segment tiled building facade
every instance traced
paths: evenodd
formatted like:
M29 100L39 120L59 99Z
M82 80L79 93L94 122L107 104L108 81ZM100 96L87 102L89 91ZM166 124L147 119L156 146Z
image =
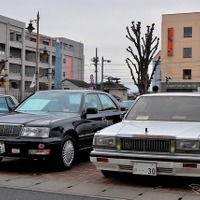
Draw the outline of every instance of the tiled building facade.
M161 48L161 74L162 78L161 85L161 92L189 92L198 91L200 87L200 15L199 11L194 13L167 14L162 16L162 26L161 41L162 39Z

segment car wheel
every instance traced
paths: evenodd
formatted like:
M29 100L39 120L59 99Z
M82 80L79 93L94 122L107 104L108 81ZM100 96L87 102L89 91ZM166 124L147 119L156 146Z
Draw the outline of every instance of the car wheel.
M116 177L117 173L118 172L109 171L105 170L101 170L102 174L106 177L109 178Z
M75 148L75 142L73 138L74 137L68 136L66 136L63 141L62 144L61 149L61 153L60 158L61 168L65 169L66 170L71 168L74 162L75 158L76 151Z

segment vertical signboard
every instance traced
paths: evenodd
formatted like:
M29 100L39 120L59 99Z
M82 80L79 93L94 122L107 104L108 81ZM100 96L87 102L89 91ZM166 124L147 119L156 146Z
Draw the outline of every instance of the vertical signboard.
M62 89L62 74L61 69L62 71L61 66L62 68L61 63L61 47L60 42L61 41L57 40L56 47L56 57L55 68L55 72L54 85L54 89Z
M172 56L173 54L173 28L168 28L168 56Z
M90 89L92 89L93 90L95 85L94 84L94 75L92 73L90 76L90 84L89 85Z
M67 56L67 77L68 79L72 79L73 78L72 75L72 67L73 61L72 56Z

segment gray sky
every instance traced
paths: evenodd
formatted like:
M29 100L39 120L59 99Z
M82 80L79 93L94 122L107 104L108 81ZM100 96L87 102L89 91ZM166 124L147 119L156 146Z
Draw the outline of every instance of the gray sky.
M101 62L102 55L106 59L112 60L110 64L104 63L104 74L108 76L112 76L121 78L121 83L134 89L134 85L130 77L130 73L125 61L126 57L132 58L126 50L127 46L132 46L132 44L126 37L126 27L131 25L132 21L140 21L144 34L146 30L146 26L155 23L155 27L154 36L158 36L161 40L161 26L162 14L182 13L193 12L200 12L200 0L56 0L43 1L39 0L30 1L24 0L7 0L1 3L0 11L0 15L15 19L29 24L30 19L36 19L38 10L40 13L40 33L46 35L54 37L62 36L73 40L81 42L84 44L85 63L85 81L89 82L89 78L90 74L94 74L94 66L89 66L92 64L91 60L95 55L95 49L98 48L98 56ZM101 65L100 61L98 69L99 80L100 82Z

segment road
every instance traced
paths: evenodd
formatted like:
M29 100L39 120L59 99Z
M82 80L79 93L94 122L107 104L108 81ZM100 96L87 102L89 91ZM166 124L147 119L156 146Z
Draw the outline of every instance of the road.
M92 197L87 197L71 195L63 194L50 193L44 192L33 191L19 190L21 189L0 188L0 195L1 193L0 199L3 200L103 200L103 199Z
M87 197L97 197L105 199L110 198L118 200L125 199L132 199L136 200L141 199L150 200L150 199L154 200L156 195L156 200L195 200L200 199L200 191L199 187L200 181L198 178L165 177L150 177L127 175L119 175L113 178L106 178L90 163L88 155L83 154L79 160L70 171L57 171L55 167L46 162L42 162L21 160L3 160L0 164L0 187L5 188L25 189L31 192L34 191L47 192L59 194L74 195L79 195ZM63 200L61 196L59 200ZM153 195L153 198L149 197Z

